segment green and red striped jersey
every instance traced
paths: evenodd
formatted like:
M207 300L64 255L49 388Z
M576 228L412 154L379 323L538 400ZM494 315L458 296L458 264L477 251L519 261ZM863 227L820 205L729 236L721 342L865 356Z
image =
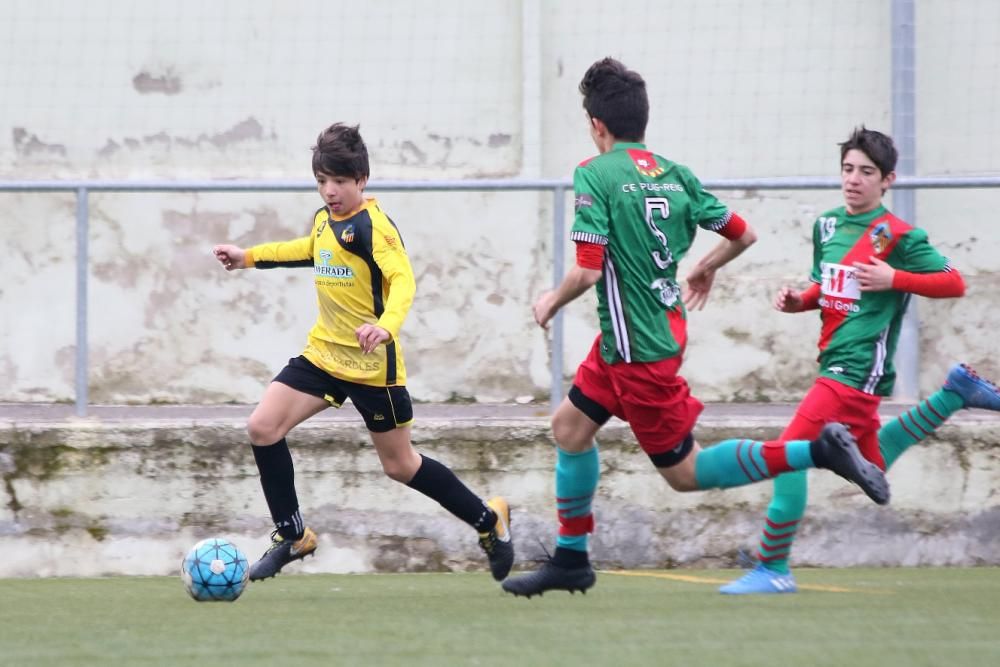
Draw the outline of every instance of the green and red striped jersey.
M575 218L571 233L572 240L605 245L602 276L596 285L602 339L601 354L606 362L653 362L678 355L682 348L671 332L667 312L684 310L676 277L678 263L689 250L698 227L719 232L725 228L731 217L729 210L713 195L706 191L689 169L648 151L642 143L616 143L611 150L581 163L574 172Z
M819 342L820 375L870 394L884 396L891 395L896 375L893 360L904 313L911 294L895 290L861 292L853 262L867 262L874 255L896 269L916 273L951 271L950 263L929 243L926 231L911 226L881 207L865 214L849 215L844 206L827 212L816 220L813 232L813 266L810 279L820 285L821 293L819 301L822 326Z

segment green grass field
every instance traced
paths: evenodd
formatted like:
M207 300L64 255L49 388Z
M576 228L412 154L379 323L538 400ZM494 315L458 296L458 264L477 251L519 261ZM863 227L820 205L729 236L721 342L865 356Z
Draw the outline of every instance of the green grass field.
M286 575L251 586L236 603L196 603L187 597L179 577L80 579L0 580L0 664L37 667L52 665L148 666L367 665L521 665L862 666L983 666L1000 664L1000 568L909 569L796 570L801 592L795 595L733 598L716 593L717 585L732 578L734 572L684 570L599 573L597 586L585 596L554 592L531 600L504 595L487 574L352 575Z

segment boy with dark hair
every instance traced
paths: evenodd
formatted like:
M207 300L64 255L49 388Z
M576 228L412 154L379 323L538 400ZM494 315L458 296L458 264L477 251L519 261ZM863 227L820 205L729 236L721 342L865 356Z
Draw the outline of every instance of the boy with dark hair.
M506 577L514 561L509 507L501 496L484 503L444 465L415 451L411 442L412 403L405 385L406 373L399 333L416 291L413 272L398 229L374 199L363 196L369 175L368 152L357 127L336 123L322 131L313 150L312 167L324 205L314 215L311 234L290 241L262 244L246 249L231 245L216 245L213 253L226 269L312 266L320 311L301 356L293 358L269 385L249 419L248 431L263 490L275 528L269 549L250 569L251 581L275 576L284 565L313 553L317 547L316 533L303 522L296 494L292 459L285 437L293 427L330 406L340 407L348 397L364 419L385 474L433 499L476 530L496 581Z
M932 434L950 415L962 408L1000 409L1000 392L966 365L954 365L940 390L879 430L878 410L882 397L891 395L895 379L893 359L904 312L912 294L934 298L961 297L966 289L961 274L929 244L926 231L914 228L887 211L881 199L894 180L897 152L890 136L861 126L840 146L842 189L845 205L822 214L814 224L812 286L800 292L785 286L773 301L776 309L790 314L820 308L822 325L819 343L819 376L780 438L814 438L826 422L834 420L847 424L865 457L886 470L907 448ZM724 594L791 593L798 589L788 565L792 544L806 507L807 481L804 471L777 476L759 544L757 565L743 577L719 589Z
M732 439L702 450L691 433L702 406L678 374L686 341L686 307L703 308L717 271L757 240L752 228L707 191L688 169L647 150L642 142L650 109L643 78L610 57L592 64L580 84L591 136L600 154L580 164L573 175L577 209L571 235L576 244L576 262L557 289L542 294L532 308L537 323L544 328L560 308L596 285L600 331L587 358L580 364L572 388L551 419L557 454L555 486L559 529L554 555L537 571L504 581L503 590L528 597L550 590L586 590L596 582L586 546L594 525L591 506L600 471L595 435L613 414L628 422L645 454L672 488L683 491L740 486L776 476L785 471L824 466L860 486L876 503L888 503L889 489L881 470L862 458L852 437L841 425L832 423L808 440L759 442ZM724 239L694 266L683 299L676 277L678 263L687 252L699 227L720 234Z

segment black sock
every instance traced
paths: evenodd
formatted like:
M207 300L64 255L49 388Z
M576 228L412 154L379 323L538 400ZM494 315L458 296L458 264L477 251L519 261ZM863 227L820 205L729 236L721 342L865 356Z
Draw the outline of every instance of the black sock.
M585 567L589 565L589 559L587 551L580 551L563 547L557 547L551 560L552 564L564 569L575 569Z
M421 455L422 463L415 475L406 485L433 499L454 515L480 532L486 532L494 526L497 520L496 513L485 504L480 498L464 485L450 469L434 459Z
M276 443L268 446L251 446L259 472L262 488L275 526L282 538L289 539L300 539L303 533L304 527L299 508L294 482L294 471L292 459L286 440L283 438Z

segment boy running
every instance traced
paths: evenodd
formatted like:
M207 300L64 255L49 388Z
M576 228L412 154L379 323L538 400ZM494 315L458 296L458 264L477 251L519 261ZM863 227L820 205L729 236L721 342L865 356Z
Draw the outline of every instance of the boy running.
M708 192L688 169L649 151L642 143L650 109L643 78L610 57L590 66L580 85L591 136L600 154L580 164L574 172L575 219L571 235L576 244L576 262L558 288L541 295L532 309L537 323L544 328L559 309L596 285L600 331L587 358L580 364L572 388L551 419L556 448L555 486L559 531L554 555L538 571L505 580L502 586L505 591L528 597L550 590L587 591L596 581L588 556L588 534L594 530L592 502L599 475L598 450L593 438L613 414L628 422L645 454L672 488L683 491L740 486L773 477L785 471L825 467L859 485L876 503L888 503L889 489L881 470L863 458L848 430L833 422L806 440L760 442L732 439L702 451L691 433L702 406L678 374L686 341L686 307L703 308L717 271L756 241L754 229ZM686 255L698 227L720 234L723 240L693 267L683 299L676 279L677 263Z
M895 179L897 152L890 136L860 126L840 147L843 206L823 214L814 223L812 285L801 293L785 286L775 298L774 307L781 312L794 313L819 309L822 325L819 343L819 376L780 438L814 438L831 419L846 424L856 439L864 457L886 470L907 448L932 434L951 414L964 407L1000 410L1000 391L965 365L954 365L939 391L880 429L878 410L882 397L891 395L896 375L893 360L904 311L912 294L938 298L963 296L965 287L962 275L929 243L926 231L911 226L887 211L881 199ZM805 471L777 476L759 544L757 565L741 578L720 588L724 594L792 593L798 589L787 565L795 535L805 511L808 486Z
M324 205L315 214L310 234L290 241L260 244L247 249L231 245L216 245L213 253L226 269L312 266L320 313L301 356L296 357L273 379L249 419L248 431L265 498L275 527L269 549L250 569L251 581L275 576L288 563L311 554L317 549L317 534L303 522L297 498L292 460L285 436L295 426L332 405L339 408L348 397L365 421L385 475L426 495L475 529L496 581L506 577L514 561L508 504L500 496L484 503L443 464L414 450L410 437L413 415L399 333L415 293L415 278L399 231L374 198L363 196L369 173L368 152L357 127L337 123L322 131L313 150L312 167Z

